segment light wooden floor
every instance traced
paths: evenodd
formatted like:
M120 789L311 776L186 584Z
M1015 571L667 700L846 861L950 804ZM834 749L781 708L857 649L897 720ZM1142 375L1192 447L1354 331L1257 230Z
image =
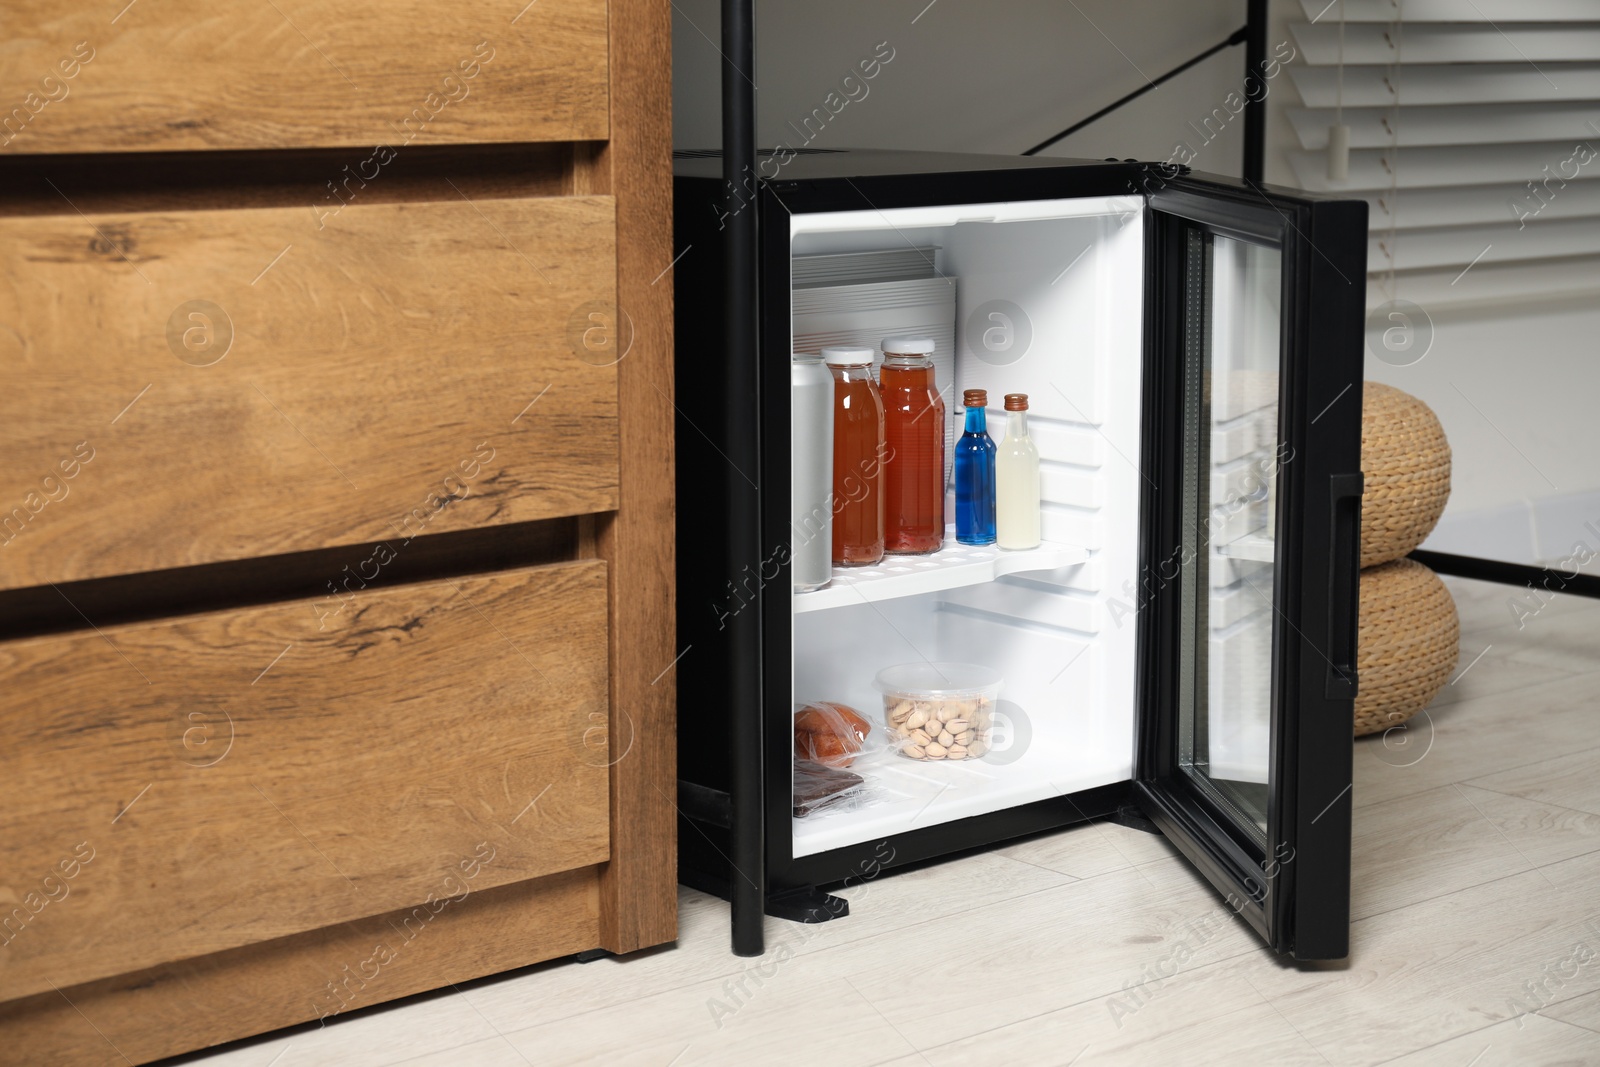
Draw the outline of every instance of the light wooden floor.
M701 1064L913 1065L1154 1064L1158 1063L1509 1066L1600 1063L1600 600L1557 598L1518 630L1503 586L1452 581L1464 623L1459 674L1409 732L1356 743L1352 955L1347 965L1299 968L1267 952L1160 838L1100 824L853 888L850 918L810 928L768 919L769 954L760 961L730 955L725 904L685 889L678 947L589 964L559 963L297 1034L271 1037L195 1061L214 1067L405 1064L409 1067L514 1067L596 1063L684 1067Z

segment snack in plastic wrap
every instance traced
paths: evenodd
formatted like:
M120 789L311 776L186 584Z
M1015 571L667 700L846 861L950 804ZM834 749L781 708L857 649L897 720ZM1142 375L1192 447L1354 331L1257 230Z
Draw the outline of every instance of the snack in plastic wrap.
M835 768L848 768L860 752L871 729L871 723L851 707L835 702L811 702L800 707L794 714L794 746L796 758Z
M859 800L863 793L864 778L857 774L800 758L794 765L793 815L798 818L829 807Z

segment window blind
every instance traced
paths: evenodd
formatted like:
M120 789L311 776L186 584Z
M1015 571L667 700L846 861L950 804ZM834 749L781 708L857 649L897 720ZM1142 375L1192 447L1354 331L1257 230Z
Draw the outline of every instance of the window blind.
M1307 189L1365 198L1369 204L1369 306L1399 297L1424 305L1600 291L1600 2L1590 0L1300 0L1288 25L1299 55L1287 70L1300 102L1284 109L1294 138L1287 157L1298 184ZM1350 128L1348 177L1340 182L1328 177L1329 128L1337 121Z

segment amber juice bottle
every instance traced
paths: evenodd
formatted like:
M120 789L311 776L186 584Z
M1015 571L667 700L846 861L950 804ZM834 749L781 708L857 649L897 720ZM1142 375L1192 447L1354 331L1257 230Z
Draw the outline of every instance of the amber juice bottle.
M894 337L882 342L885 358L879 373L884 408L887 457L884 473L885 552L899 554L926 554L939 550L944 534L946 410L938 391L931 358L935 346L931 339Z
M885 413L878 386L872 379L871 364L875 353L871 348L824 348L823 358L834 378L832 562L839 566L858 566L880 562L885 552L883 479L884 467Z

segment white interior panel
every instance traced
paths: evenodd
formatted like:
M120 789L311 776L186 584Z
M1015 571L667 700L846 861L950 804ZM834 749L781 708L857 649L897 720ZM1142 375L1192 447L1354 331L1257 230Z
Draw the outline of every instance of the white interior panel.
M807 258L802 284L869 276L875 263L912 264L907 248L933 249L932 274L954 290L953 366L947 373L936 358L937 385L948 399L971 387L989 391L989 435L1001 442L1006 424L1001 400L1007 391L1030 394L1029 425L1041 457L1041 529L1045 542L1080 548L1075 565L1015 572L929 592L905 578L872 582L874 590L904 588L904 595L853 604L838 597L794 615L794 695L796 702L835 699L862 711L875 725L868 752L850 768L868 779L862 801L793 820L795 855L806 855L1131 778L1133 761L1142 344L1143 219L1122 200L1087 199L799 215L792 220L792 253ZM1003 675L995 748L980 760L920 763L887 750L882 699L872 684L883 667L922 660L968 661L991 667ZM876 328L853 320L850 293L830 292L831 312L798 289L792 336L798 351L852 329ZM880 253L872 262L809 259L845 253ZM947 402L953 428L958 428L959 402ZM881 337L852 337L876 345ZM869 298L883 304L882 288Z

